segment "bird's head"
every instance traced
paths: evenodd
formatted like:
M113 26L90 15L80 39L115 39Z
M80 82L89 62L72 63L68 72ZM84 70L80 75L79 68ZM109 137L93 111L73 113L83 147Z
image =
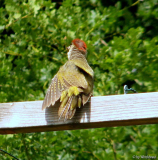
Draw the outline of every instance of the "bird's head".
M86 43L82 40L78 39L74 39L72 42L72 43L68 48L67 46L68 51L67 55L68 53L68 59L70 59L70 57L76 54L81 54L85 56L87 55L87 48Z

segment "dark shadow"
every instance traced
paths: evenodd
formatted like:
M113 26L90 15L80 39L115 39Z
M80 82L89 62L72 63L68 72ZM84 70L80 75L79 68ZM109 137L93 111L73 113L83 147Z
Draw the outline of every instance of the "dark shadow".
M58 115L58 111L60 104L60 103L61 102L57 101L54 106L47 107L45 110L45 118L48 125L64 124L71 123L89 122L90 122L91 112L91 102L89 102L80 108L78 108L77 107L76 112L73 118L69 120L64 121L64 119L60 119L60 121Z

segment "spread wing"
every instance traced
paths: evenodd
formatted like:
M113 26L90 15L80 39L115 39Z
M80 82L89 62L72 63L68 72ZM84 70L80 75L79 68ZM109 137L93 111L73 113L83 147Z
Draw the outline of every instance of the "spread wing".
M88 84L84 75L74 63L75 62L69 61L65 64L65 65L61 67L57 74L52 80L52 81L49 87L46 95L42 105L42 109L46 109L44 108L51 106L49 105L54 105L56 101L60 98L62 91L66 90L67 89L72 86L75 86L79 88L79 92L83 92L83 89L86 89L88 86Z
M54 105L55 103L60 97L62 90L65 90L67 86L62 84L58 79L56 74L53 79L49 87L44 100L42 106L42 110L45 109L45 108L50 106L51 104Z

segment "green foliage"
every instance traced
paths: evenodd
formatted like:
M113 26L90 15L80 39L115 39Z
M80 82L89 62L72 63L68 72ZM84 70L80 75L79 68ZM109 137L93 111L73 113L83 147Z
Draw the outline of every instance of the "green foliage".
M94 95L123 94L123 85L126 84L140 92L158 91L158 56L157 52L158 48L158 37L156 33L158 33L157 25L158 21L158 5L156 0L136 1L131 0L125 1L117 1L91 0L87 1L69 0L54 3L49 0L22 0L24 1L16 0L12 1L6 0L0 4L0 16L1 14L0 26L0 102L22 101L35 100L42 100L51 79L67 59L66 52L66 48L74 38L80 38L87 42L88 50L88 60L95 73ZM158 125L145 125L139 126L108 128L71 131L64 131L41 133L23 134L0 136L0 147L21 159L92 159L132 159L132 155L151 155L155 156L158 151ZM0 153L0 159L8 160L10 157Z

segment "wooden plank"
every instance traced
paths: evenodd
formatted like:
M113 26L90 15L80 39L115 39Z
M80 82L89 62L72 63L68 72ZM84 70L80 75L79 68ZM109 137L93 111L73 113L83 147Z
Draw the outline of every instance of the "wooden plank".
M65 121L61 120L59 122L58 118L57 113L59 105L59 101L54 107L50 107L43 111L41 109L42 101L17 102L9 103L0 103L0 134L10 134L19 133L38 132L48 131L63 130L69 130L76 129L93 128L104 127L121 126L134 125L149 124L158 123L158 92L153 92L151 93L130 94L122 95L100 96L96 97L92 97L90 102L82 108L78 108L76 113L73 119Z

